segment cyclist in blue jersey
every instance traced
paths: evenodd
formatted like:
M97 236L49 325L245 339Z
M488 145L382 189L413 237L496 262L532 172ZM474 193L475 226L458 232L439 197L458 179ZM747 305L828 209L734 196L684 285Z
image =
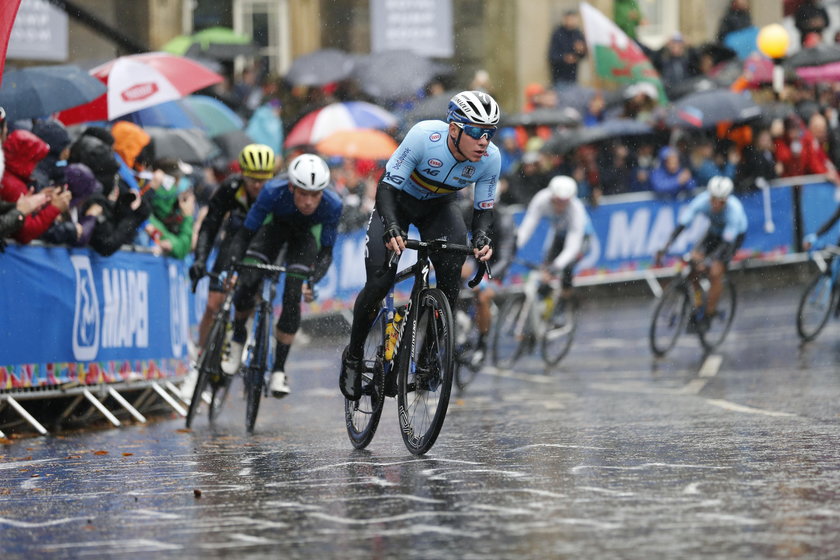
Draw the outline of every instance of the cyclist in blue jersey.
M703 316L697 328L707 330L715 313L723 288L723 280L729 263L743 242L748 226L747 216L740 201L732 193L734 184L730 178L723 176L714 176L709 181L706 190L694 198L680 215L677 226L664 247L657 252L655 262L659 263L670 246L683 230L690 225L697 216L702 214L708 218L710 225L704 238L693 247L691 257L698 270L702 270L702 261L707 257L710 261L708 276L711 283Z
M284 245L286 269L281 313L276 325L276 349L269 389L274 397L282 398L290 392L284 366L300 323L302 295L309 303L314 297L311 287L303 282L308 279L314 285L325 275L332 261L332 252L337 236L337 229L342 210L342 201L336 193L326 188L330 182L330 171L325 161L313 154L302 154L290 162L287 173L266 183L247 215L233 242L231 250L231 262L237 262L243 255L267 263L274 263ZM229 354L221 367L226 373L233 374L238 370L247 336L246 321L254 306L254 297L259 286L260 275L243 273L240 277L234 299L236 311Z
M500 107L490 95L479 91L463 91L450 100L446 122L435 120L422 121L413 126L388 162L377 189L375 206L368 225L365 263L368 280L356 299L349 343L343 352L339 384L342 393L348 400L359 400L361 391L361 358L365 339L378 306L393 284L397 269L396 263L386 270L391 251L399 256L405 248L406 232L411 224L415 225L423 239L444 238L456 243L467 243L467 228L458 206L457 192L474 185L474 211L471 228L475 258L486 262L492 255L490 232L492 227L495 193L501 162L498 148L490 143L500 118ZM466 257L446 254L432 258L438 286L445 294L452 308L456 306L460 285L460 271Z

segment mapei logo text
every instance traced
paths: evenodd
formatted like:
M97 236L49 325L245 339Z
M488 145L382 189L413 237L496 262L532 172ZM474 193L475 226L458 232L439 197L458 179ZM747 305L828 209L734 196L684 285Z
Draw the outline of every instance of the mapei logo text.
M99 345L100 316L99 307L90 260L87 256L79 255L70 256L75 272L76 286L75 309L72 336L72 348L75 359L81 361L90 361L95 359Z

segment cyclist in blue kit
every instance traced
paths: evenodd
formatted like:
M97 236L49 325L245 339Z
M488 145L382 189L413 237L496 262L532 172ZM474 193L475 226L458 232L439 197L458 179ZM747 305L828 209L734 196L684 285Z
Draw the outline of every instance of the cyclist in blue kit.
M669 247L685 228L689 226L699 214L706 216L710 223L705 236L692 250L691 259L699 268L704 257L710 260L708 275L711 283L705 308L697 328L706 331L716 313L717 305L723 290L723 280L729 263L743 242L748 226L747 216L740 201L732 195L733 183L730 178L723 176L714 176L708 182L707 189L693 199L680 215L677 226L664 247L657 252L655 262L659 263Z
M392 252L399 256L405 248L406 232L411 224L415 225L424 240L444 238L455 243L467 243L467 228L458 205L457 192L474 184L474 211L471 227L475 258L486 262L492 255L490 233L493 222L494 199L501 161L498 148L490 142L500 118L500 107L490 95L479 91L463 91L450 100L446 122L435 120L422 121L413 126L388 162L378 185L375 206L368 224L365 261L367 282L356 298L349 345L343 351L339 383L342 394L349 400L360 399L363 344L378 307L394 282L398 263L385 270ZM447 254L432 258L438 286L445 294L452 308L456 305L460 287L460 271L466 257Z
M302 154L291 161L286 174L266 182L233 241L231 249L231 263L236 262L244 256L269 264L274 263L285 245L286 272L282 301L282 311L276 325L275 333L277 341L269 389L273 397L282 398L290 392L285 371L285 363L301 319L301 296L310 302L315 296L305 280L310 280L313 286L326 274L332 261L332 252L337 236L337 229L342 210L341 198L335 192L326 189L330 182L330 171L325 161L314 154ZM261 276L245 271L239 278L234 300L236 310L228 359L221 364L225 373L234 374L239 368L247 336L246 321L254 306L254 300Z

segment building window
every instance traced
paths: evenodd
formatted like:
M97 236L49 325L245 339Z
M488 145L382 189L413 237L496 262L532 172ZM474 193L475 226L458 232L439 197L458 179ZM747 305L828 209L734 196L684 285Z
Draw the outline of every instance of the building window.
M234 0L232 6L234 29L251 36L253 40L260 48L257 58L259 67L264 71L279 74L286 70L290 64L289 25L289 17L288 0Z

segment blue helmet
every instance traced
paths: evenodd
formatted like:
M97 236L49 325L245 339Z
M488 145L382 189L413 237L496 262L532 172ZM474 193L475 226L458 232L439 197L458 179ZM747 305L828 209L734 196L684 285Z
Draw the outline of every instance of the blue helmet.
M447 122L453 122L489 126L496 126L500 118L500 110L498 104L489 94L479 91L464 91L457 94L450 100L448 109Z

